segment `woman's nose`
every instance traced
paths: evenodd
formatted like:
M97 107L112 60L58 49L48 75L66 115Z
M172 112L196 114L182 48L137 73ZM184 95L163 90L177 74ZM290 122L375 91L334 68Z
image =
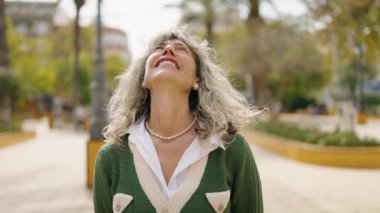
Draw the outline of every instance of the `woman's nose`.
M175 55L175 51L174 47L170 44L166 45L164 48L163 55L170 54L174 56Z

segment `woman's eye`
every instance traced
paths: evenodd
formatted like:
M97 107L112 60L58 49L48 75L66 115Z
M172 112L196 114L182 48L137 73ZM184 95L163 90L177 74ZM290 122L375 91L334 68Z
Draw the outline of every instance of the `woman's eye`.
M161 46L157 46L154 50L156 51L157 50L162 50L164 48Z
M185 47L179 46L181 47L177 47L176 50L183 51L187 51Z

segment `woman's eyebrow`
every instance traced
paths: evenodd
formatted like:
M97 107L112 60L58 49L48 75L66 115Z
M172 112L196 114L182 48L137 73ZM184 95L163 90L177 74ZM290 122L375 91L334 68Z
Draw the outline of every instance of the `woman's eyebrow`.
M182 46L187 47L187 45L180 41L172 41L173 45L176 46ZM161 42L157 45L166 45L171 42L170 40L168 41Z
M165 42L160 42L155 45L156 46L161 46L166 45Z

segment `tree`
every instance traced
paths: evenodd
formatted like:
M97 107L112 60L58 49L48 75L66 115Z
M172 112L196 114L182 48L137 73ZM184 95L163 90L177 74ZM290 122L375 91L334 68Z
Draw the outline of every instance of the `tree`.
M341 98L347 100L352 101L352 103L357 103L364 100L360 100L363 94L358 94L361 92L359 87L363 87L362 86L363 77L368 79L375 76L375 69L371 65L363 63L359 57L353 59L346 64L342 64L338 69L337 76L337 84L339 93L337 95Z
M52 44L52 49L51 60L54 61L54 69L56 73L57 77L60 81L55 85L55 89L54 94L58 95L62 97L67 98L72 97L73 85L73 71L72 66L74 59L74 54L73 50L72 45L74 39L72 36L72 30L67 27L57 29L46 37L48 43ZM94 33L95 35L94 27L90 26L91 27L81 27L81 37L80 42L81 50L78 56L78 62L80 60L79 73L85 70L89 70L90 73L94 68L93 64L90 58L93 54L94 48ZM79 95L80 104L85 104L81 101L87 99L83 97L82 98L81 94L86 94L89 90L89 84L85 84L79 83L79 91L84 89L87 91L80 91ZM88 74L86 73L81 73L79 79ZM50 41L62 41L60 42L52 42ZM92 77L92 74L89 75Z
M265 101L266 73L268 66L267 64L263 63L261 53L257 51L256 45L257 47L256 35L264 23L259 11L260 0L234 0L236 1L228 0L183 0L181 6L185 11L189 11L192 5L198 5L203 9L198 19L202 19L206 30L206 38L213 44L215 39L214 30L215 16L220 11L235 10L239 11L239 6L243 4L247 6L250 10L249 15L246 21L250 36L248 37L250 41L246 43L246 46L242 47L241 51L245 53L246 57L242 63L246 65L244 69L244 77L247 87L247 95L249 100L254 102L259 105L263 105ZM271 2L270 0L265 1Z
M0 90L2 90L0 97L0 103L1 107L0 114L0 125L4 124L9 127L12 125L12 119L11 98L11 94L10 96L11 88L11 75L9 69L9 58L8 51L7 36L7 32L5 12L5 0L0 0L0 58L0 81L1 85Z
M18 107L22 110L26 99L34 98L43 95L58 96L66 100L70 99L72 95L73 81L73 71L72 66L74 59L74 52L72 46L73 41L72 34L72 29L67 27L58 28L46 35L41 37L28 38L22 35L15 33L10 19L8 19L8 38L10 66L15 80L17 84L13 83L14 86L18 86L18 90L11 89L16 92L19 97ZM93 65L92 60L93 51L94 27L84 27L81 31L81 38L80 45L82 50L78 59L80 62L79 92L80 104L89 104L90 82L88 79L92 78Z
M291 97L297 97L304 100L314 100L319 91L329 78L329 72L324 68L322 55L315 44L315 35L304 31L300 31L296 25L287 24L281 21L265 24L255 35L255 52L260 55L251 56L252 51L246 47L252 48L251 34L246 25L237 27L224 35L219 37L217 43L220 51L244 81L247 73L251 73L256 77L255 82L255 88L260 87L260 91L263 99L263 105L268 106L273 101L281 101L292 110L298 108L292 106L302 106L296 104ZM260 60L252 58L260 56Z
M380 33L378 24L380 21L380 1L376 0L351 1L337 0L332 0L326 1L320 0L314 1L308 0L304 0L312 14L314 20L322 26L317 32L319 36L321 44L326 48L326 56L331 58L331 68L337 71L337 79L343 79L347 77L351 78L356 77L353 81L357 85L353 87L351 82L345 82L346 85L339 83L344 88L355 88L355 97L357 108L361 111L365 109L362 104L363 90L363 83L366 77L370 77L367 68L376 66L379 62L380 54Z
M173 6L181 8L185 13L190 13L195 9L191 9L198 6L202 7L201 8L201 11L196 11L197 15L194 16L195 18L200 20L203 22L205 29L205 38L212 44L214 41L214 31L215 13L215 9L217 4L221 2L221 0L182 0L182 1L179 5L175 5ZM172 6L174 5L169 5Z
M72 97L73 107L77 106L80 100L80 90L79 92L80 87L79 83L80 79L79 61L80 41L80 34L79 17L79 13L81 8L84 4L86 0L74 0L76 8L76 14L74 28L74 59L73 86Z
M114 55L109 55L105 57L105 70L106 70L105 74L106 80L106 90L107 94L112 94L110 93L114 90L113 86L115 86L115 77L119 75L126 69L127 65L126 61L124 60L118 55L112 54Z

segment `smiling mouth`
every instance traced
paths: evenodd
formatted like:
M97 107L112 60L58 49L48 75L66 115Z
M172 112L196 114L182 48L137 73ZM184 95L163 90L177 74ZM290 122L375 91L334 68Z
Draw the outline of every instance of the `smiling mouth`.
M179 68L178 64L174 61L170 59L164 59L157 61L157 63L155 65L155 67L159 67L158 66L167 64L172 65L178 69L179 69Z

